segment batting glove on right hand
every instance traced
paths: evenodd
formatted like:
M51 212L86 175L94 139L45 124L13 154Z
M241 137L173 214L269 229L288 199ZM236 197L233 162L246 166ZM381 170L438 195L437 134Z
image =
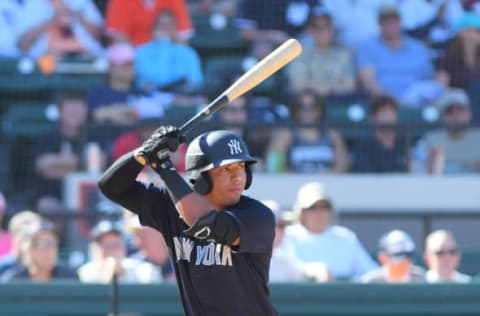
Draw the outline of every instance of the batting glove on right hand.
M169 152L175 152L181 144L186 142L186 138L180 134L178 130L175 126L168 125L159 127L142 145L137 152L136 157L141 156L145 159L145 163L157 168L162 166L165 162L169 160Z

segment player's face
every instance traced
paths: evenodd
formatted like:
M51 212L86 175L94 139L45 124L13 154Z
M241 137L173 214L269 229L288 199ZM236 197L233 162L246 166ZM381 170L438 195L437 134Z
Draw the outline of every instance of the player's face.
M246 177L245 162L238 162L223 166L218 168L214 168L208 171L213 183L213 190L205 196L209 201L217 207L224 208L232 205L238 202L246 184Z

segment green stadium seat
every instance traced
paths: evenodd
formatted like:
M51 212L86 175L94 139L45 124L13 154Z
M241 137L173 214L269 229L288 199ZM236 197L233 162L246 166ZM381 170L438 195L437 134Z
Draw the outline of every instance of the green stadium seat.
M246 47L240 37L239 31L233 24L233 19L217 14L208 15L202 14L192 14L192 21L196 32L190 42L193 47L198 50L199 54L203 57L205 57L209 54L213 53L217 54L222 53L228 53L241 52L245 51Z
M51 128L53 124L46 116L46 111L49 104L45 103L31 102L33 103L16 103L10 105L3 118L3 131L8 135L21 135L34 136L44 132Z

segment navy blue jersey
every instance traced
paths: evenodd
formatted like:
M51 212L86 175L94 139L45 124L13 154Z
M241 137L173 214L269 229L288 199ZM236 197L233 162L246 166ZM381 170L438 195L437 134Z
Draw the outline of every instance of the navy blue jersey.
M165 190L151 186L143 192L141 209L137 211L142 225L150 226L162 232L170 249L182 298L188 315L274 315L268 296L268 273L274 234L274 218L272 212L263 204L248 197L242 196L240 202L229 209L237 219L240 224L240 245L237 250L225 245L202 241L187 236L182 232L189 227L180 217L168 194Z
M130 179L137 163L124 160L109 170L101 181L103 193L110 190L117 191L113 195L107 194L110 198L133 212L138 214L142 225L149 226L163 233L171 254L181 299L186 315L204 316L226 315L233 316L237 315L262 316L277 315L269 299L268 278L274 235L274 215L270 209L258 201L242 195L239 202L228 209L235 217L240 226L240 246L232 246L195 239L183 233L189 227L181 218L166 190L152 185L147 186L134 180L125 184L126 178L118 174L127 175L130 171ZM120 183L126 188L121 195L118 189Z

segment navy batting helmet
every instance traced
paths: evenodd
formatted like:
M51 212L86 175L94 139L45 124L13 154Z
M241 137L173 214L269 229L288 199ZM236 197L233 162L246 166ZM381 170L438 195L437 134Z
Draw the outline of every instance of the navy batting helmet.
M204 133L196 137L189 145L186 154L186 169L187 175L190 181L194 186L195 191L201 194L208 194L212 189L213 185L211 180L207 173L208 170L237 162L245 162L246 166L247 180L245 190L250 186L252 178L250 165L257 162L249 153L244 141L236 134L230 131L224 130L218 130Z

